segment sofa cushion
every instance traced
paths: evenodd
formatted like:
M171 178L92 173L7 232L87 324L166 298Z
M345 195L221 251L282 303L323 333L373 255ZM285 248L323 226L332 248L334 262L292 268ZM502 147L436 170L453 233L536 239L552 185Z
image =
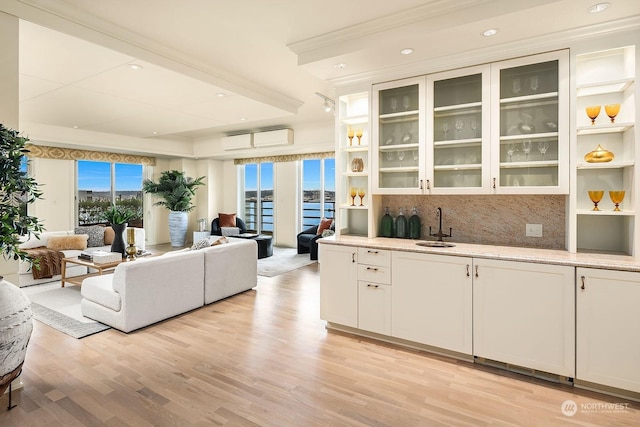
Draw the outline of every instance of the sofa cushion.
M58 231L56 232L43 232L37 237L33 234L29 236L22 236L25 240L19 245L20 249L32 249L38 247L47 247L48 238L54 236L66 236L72 234L68 231Z
M87 247L93 247L104 246L105 244L104 240L106 227L98 225L92 226L79 226L74 229L74 234L78 235L81 234L87 234L88 236Z
M71 250L69 249L83 250L87 248L88 235L84 234L79 235L61 236L53 236L48 239L46 248L59 251L62 250Z
M104 236L104 245L110 245L112 244L115 237L115 232L112 227L105 227Z
M120 294L113 290L111 275L105 275L101 276L95 276L91 278L91 286L83 286L81 290L82 296L88 300L108 308L115 311L120 311L122 303Z

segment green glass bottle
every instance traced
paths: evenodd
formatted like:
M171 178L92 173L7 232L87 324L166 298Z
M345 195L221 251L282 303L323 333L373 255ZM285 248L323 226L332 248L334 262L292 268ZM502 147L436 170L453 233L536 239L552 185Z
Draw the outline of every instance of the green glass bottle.
M420 219L417 213L417 208L413 207L412 215L409 219L408 224L409 234L409 238L414 239L419 239L421 236L421 226Z
M404 215L403 210L403 208L399 208L399 213L397 218L396 219L396 232L395 234L397 238L407 238L408 236L408 228L407 219Z
M382 219L381 223L380 236L385 237L393 237L393 219L390 214L389 209L389 207L386 207L385 212L385 214Z

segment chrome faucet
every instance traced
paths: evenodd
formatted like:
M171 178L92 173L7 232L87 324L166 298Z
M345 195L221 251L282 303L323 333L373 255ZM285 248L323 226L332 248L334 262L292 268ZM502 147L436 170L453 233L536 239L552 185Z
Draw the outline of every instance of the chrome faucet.
M431 230L431 225L429 228L429 235L433 237L437 237L438 242L439 241L443 241L442 237L452 237L452 228L448 229L450 230L449 234L447 234L443 233L442 228L442 210L439 206L437 209L436 215L438 216L439 220L439 229L437 233L432 233Z

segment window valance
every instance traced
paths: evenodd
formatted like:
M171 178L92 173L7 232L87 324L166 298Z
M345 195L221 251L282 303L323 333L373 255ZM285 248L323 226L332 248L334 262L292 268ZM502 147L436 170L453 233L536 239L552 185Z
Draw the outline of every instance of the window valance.
M278 155L272 156L258 157L239 159L234 159L234 165L243 165L255 163L272 162L288 162L301 160L314 159L318 159L331 158L335 157L335 152L331 151L331 152L308 153L285 155Z
M97 151L74 149L46 146L31 144L27 144L25 148L29 150L26 157L33 158L41 158L65 160L81 160L98 161L114 163L139 164L146 166L153 166L157 163L155 157L126 154Z

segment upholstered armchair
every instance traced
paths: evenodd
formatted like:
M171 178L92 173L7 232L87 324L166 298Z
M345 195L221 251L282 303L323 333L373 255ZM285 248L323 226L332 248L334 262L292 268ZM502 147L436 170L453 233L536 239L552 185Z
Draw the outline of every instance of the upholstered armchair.
M212 221L211 226L211 235L222 235L222 231L220 225L219 218L216 218ZM246 233L246 227L245 222L241 219L236 217L235 224L237 225L235 225L239 230L239 234Z
M318 245L317 240L322 237L322 231L318 235L318 227L322 227L322 230L329 229L334 230L334 222L329 220L324 220L318 225L310 227L300 232L297 236L297 253L299 254L310 253L310 260L318 260Z

